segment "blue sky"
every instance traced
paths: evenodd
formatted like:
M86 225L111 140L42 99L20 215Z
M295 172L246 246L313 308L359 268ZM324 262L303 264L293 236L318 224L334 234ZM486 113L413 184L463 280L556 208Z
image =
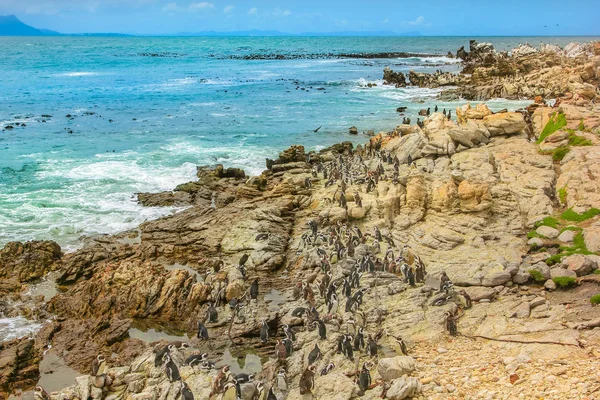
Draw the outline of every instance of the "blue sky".
M325 0L279 1L263 0L209 0L205 1L187 0L0 0L0 14L15 14L23 21L36 27L55 30L65 33L98 32L116 32L136 34L169 34L181 32L259 30L276 30L290 33L348 31L392 31L397 33L416 31L426 35L600 35L600 0L574 0L568 1L544 0L450 1L440 0L385 1Z

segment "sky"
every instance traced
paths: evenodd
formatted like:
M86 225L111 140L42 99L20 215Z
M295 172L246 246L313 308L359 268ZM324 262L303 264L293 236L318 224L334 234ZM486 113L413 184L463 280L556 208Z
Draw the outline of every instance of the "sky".
M600 35L600 0L573 0L567 1L543 0L411 0L372 0L368 1L346 0L311 0L289 1L259 0L209 0L205 1L185 0L0 0L0 15L14 14L24 22L35 27L54 30L64 33L84 33L113 32L133 34L173 34L189 32L218 31L274 30L288 33L362 31L418 32L423 35L467 36L472 35L549 35Z

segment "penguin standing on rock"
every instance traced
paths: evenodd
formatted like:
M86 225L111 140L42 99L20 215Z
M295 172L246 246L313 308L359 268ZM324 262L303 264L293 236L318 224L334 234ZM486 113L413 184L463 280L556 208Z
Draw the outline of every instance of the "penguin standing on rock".
M266 320L263 320L263 321L260 332L260 337L261 341L263 344L267 343L269 336L269 327Z
M259 280L257 277L252 283L250 287L250 298L254 300L258 298L259 290Z
M287 338L293 342L296 341L296 336L294 331L286 324L284 324L283 327L284 334L285 334Z
M446 327L448 331L451 336L456 336L458 332L457 333L457 328L456 321L454 317L450 311L446 311Z
M472 300L468 293L464 290L461 290L460 293L464 298L465 300L465 304L466 308L471 308L472 306Z
M358 327L358 332L354 340L354 350L357 351L365 347L364 334L364 330L362 327Z
M100 354L93 360L91 368L91 376L95 376L99 374L105 363L105 357L101 354Z
M166 374L170 382L178 381L182 380L178 369L176 365L172 360L169 354L165 354L164 359L164 365Z
M308 356L308 364L311 365L315 363L316 361L320 359L322 355L319 346L318 348L318 344L315 344L315 347L311 351Z
M367 353L370 357L374 357L377 356L377 344L376 342L370 334L368 337L369 341L367 345Z
M320 319L313 322L315 323L313 323L318 329L318 331L320 339L325 340L327 339L326 334L326 328L325 323L321 320Z
M345 335L345 336L342 347L342 351L345 356L351 361L354 361L353 352L353 336L351 335Z
M284 368L281 368L278 373L277 376L277 386L279 390L285 392L288 390L288 386L286 372Z
M208 308L207 311L207 318L208 322L215 323L219 322L218 321L218 312L215 306L215 303L211 303Z
M180 394L182 399L185 400L194 400L194 397L193 393L190 389L186 382L182 382L182 384L180 390Z
M266 400L278 400L277 396L274 394L273 389L272 387L271 387L268 392Z
M163 347L156 350L155 357L155 361L154 363L156 367L158 367L163 363L164 357L167 353L168 355L172 346L173 345L168 345Z
M363 395L369 388L371 384L371 378L368 363L364 363L362 367L362 369L359 375L359 386L360 390L359 395Z
M207 329L203 323L204 322L199 321L198 323L197 334L197 338L203 340L208 340L209 338L208 330Z
M293 351L293 342L287 337L283 339L282 342L284 344L286 353L286 357L288 357L292 355Z
M40 386L36 386L34 390L34 396L36 400L50 400L50 397L48 393Z
M315 376L316 366L310 365L303 373L300 379L299 386L301 396L305 394L311 393L314 388L315 382Z

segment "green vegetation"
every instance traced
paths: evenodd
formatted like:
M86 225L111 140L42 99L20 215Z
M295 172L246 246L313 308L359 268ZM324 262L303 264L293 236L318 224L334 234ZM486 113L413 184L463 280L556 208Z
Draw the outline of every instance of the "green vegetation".
M568 221L581 222L594 217L600 213L600 209L595 208L591 208L583 213L579 214L571 209L567 210L561 214L561 218Z
M532 269L528 271L531 276L534 280L534 281L538 283L542 283L546 281L546 280L544 276L540 271Z
M573 246L560 246L560 253L557 254L550 257L545 261L547 265L551 266L560 262L562 257L567 257L576 254L590 255L595 253L590 252L586 247L582 231L580 230L575 236L573 240Z
M600 294L599 294L592 296L590 299L591 304L596 305L600 304Z
M600 274L600 269L598 269L594 271L593 274Z
M563 233L565 231L574 231L578 232L582 231L582 228L574 226L569 226L562 228L560 231L560 233Z
M584 131L585 129L585 128L583 120L581 120L578 126L578 130L580 131Z
M554 277L556 278L552 278L552 279L559 289L560 288L568 288L576 284L576 279L572 277Z
M545 138L559 130L564 127L567 123L564 113L553 113L550 117L548 122L540 134L539 138L537 142L538 144L542 142Z
M528 239L535 238L542 238L542 235L539 234L535 231L531 231L527 233L527 237Z
M584 137L573 134L569 136L569 145L574 146L592 146L592 142Z
M562 258L565 255L561 253L549 257L546 261L545 261L548 266L551 266L560 263Z
M567 192L566 187L564 187L560 189L559 190L558 192L560 201L562 204L566 204L567 196Z
M561 147L553 151L552 156L553 161L558 162L562 161L565 156L569 153L570 149L571 148L565 147Z
M535 228L537 228L541 226L548 226L553 228L557 228L559 226L559 222L556 218L549 216L550 217L546 217L542 220L535 223Z

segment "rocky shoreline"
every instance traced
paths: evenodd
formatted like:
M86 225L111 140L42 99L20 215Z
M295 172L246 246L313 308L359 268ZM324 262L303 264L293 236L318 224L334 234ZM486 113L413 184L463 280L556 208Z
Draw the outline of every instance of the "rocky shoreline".
M186 206L185 211L144 224L129 232L88 239L81 250L65 255L54 242L9 243L0 252L0 312L7 317L23 316L45 322L35 337L0 342L0 399L12 394L28 396L40 377L40 362L50 353L81 374L74 385L48 395L53 399L189 399L236 399L236 382L241 399L293 399L401 399L500 398L595 399L600 394L600 309L590 301L599 291L600 240L600 106L596 105L600 75L599 44L535 52L523 46L508 55L496 53L490 46L473 43L469 52L457 52L465 62L462 74L409 74L410 83L431 87L453 85L452 93L468 99L487 99L498 94L535 100L525 111L493 113L485 104L457 106L454 121L434 111L419 125L404 125L371 137L363 147L346 142L317 152L306 152L302 146L293 146L266 162L267 169L258 177L247 177L242 170L220 166L198 168L198 180L180 185L170 192L137 194L139 202L147 206ZM142 325L180 336L182 341L162 340L149 342L131 337L133 330ZM50 274L55 277L58 292L45 295L31 290L33 285ZM387 82L401 86L404 78L386 69ZM107 360L92 370L99 353ZM244 373L256 373L249 383ZM509 83L519 89L508 94ZM543 99L557 97L551 106Z

